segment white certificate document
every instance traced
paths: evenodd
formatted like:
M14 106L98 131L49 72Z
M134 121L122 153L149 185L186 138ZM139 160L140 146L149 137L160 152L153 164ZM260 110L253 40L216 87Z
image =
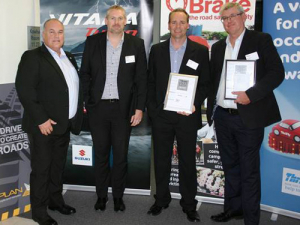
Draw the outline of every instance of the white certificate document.
M225 85L225 94L224 98L227 99L236 99L236 95L231 94L234 91L245 91L254 85L255 83L256 67L255 60L226 60Z
M165 97L164 106L164 110L168 110L170 111L192 113L192 112L196 90L198 80L198 76L179 74L174 73L170 73L167 92Z

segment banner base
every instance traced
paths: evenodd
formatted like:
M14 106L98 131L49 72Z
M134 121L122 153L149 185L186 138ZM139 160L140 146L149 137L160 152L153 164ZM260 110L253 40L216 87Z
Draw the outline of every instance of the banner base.
M76 185L72 185L64 184L63 187L64 190L68 190L83 191L96 192L96 190L95 186L90 186ZM124 194L128 194L143 195L150 195L150 190L140 189L132 189L126 188ZM112 193L112 189L111 186L108 190L109 193Z

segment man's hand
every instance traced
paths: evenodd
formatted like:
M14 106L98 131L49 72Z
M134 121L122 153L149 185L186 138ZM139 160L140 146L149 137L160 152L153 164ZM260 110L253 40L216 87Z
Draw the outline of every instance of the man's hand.
M176 112L181 115L187 116L191 115L191 114L184 112ZM194 105L193 104L192 112L193 114L196 110L196 109Z
M237 95L237 97L235 101L234 102L238 104L244 105L248 105L250 102L250 100L247 95L246 92L242 91L238 91L236 92L232 92L232 94Z
M135 110L135 116L134 114L131 118L130 124L131 122L131 126L136 126L141 122L143 115L143 111L141 110L137 110L139 109Z
M52 133L53 129L52 125L56 125L57 123L54 121L50 119L49 119L44 123L39 125L39 128L42 134L47 136L48 135Z

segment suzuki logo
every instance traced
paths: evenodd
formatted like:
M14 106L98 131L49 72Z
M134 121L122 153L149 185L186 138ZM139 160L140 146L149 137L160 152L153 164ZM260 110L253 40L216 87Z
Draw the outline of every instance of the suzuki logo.
M84 150L80 150L79 153L79 155L84 156L85 155L85 151Z

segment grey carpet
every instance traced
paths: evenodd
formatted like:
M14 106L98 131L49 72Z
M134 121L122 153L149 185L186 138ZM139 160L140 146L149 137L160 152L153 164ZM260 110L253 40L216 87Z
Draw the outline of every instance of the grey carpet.
M153 198L149 196L125 195L123 199L126 205L126 212L115 212L113 209L113 200L111 195L109 195L109 201L107 205L107 209L103 212L94 210L94 205L97 198L95 193L91 192L69 191L64 195L66 203L76 208L77 212L76 214L68 216L55 212L49 211L49 214L57 221L59 225L119 225L176 225L193 224L186 219L186 215L182 211L178 200L173 199L168 209L164 210L160 215L156 216L147 215L147 211L154 202ZM210 215L218 213L222 211L222 205L218 205L205 203L202 203L199 212L201 219L201 224L208 225L221 225L210 220ZM270 220L271 214L270 212L261 211L261 225L300 225L300 220L295 219L279 215L278 220L275 222ZM237 225L243 225L243 220L234 220L229 222L220 224ZM31 213L21 214L21 217L31 218Z

